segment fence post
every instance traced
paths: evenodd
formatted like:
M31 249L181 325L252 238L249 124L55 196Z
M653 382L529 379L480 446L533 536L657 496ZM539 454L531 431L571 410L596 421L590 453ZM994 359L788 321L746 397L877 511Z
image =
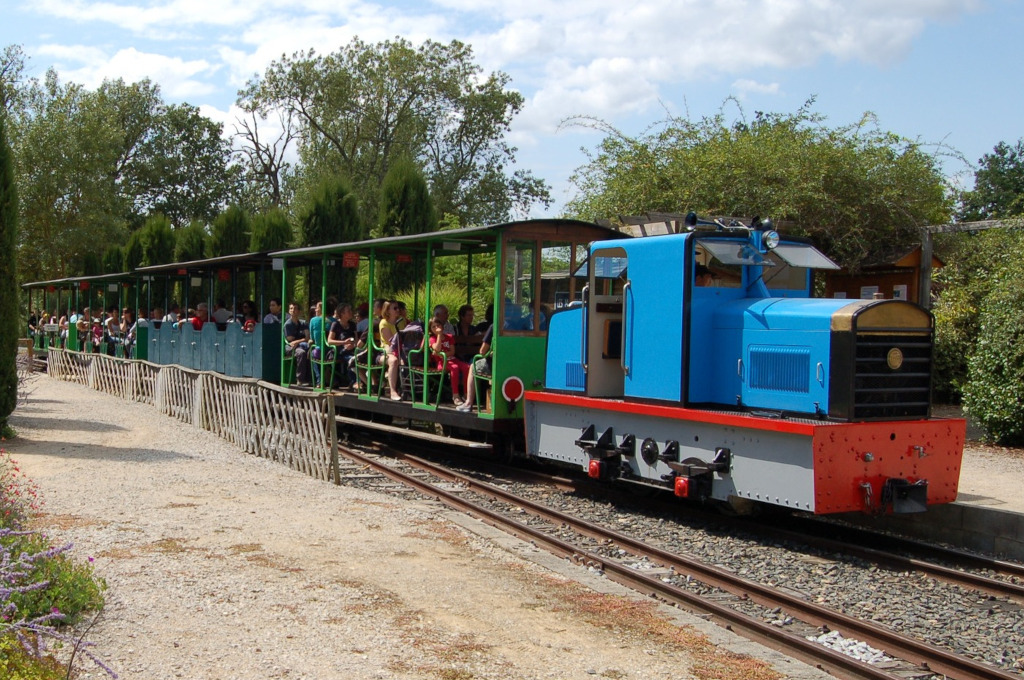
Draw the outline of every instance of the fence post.
M327 409L326 426L328 429L328 433L330 445L330 458L331 474L335 485L340 485L340 476L338 450L337 429L335 403L335 397L332 391L327 395Z

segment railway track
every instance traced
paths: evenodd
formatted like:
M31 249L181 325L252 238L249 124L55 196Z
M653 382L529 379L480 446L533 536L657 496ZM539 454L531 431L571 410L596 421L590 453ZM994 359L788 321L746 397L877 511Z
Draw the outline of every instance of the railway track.
M654 546L623 533L616 532L519 496L500 487L408 454L376 455L346 448L339 449L349 462L341 474L379 475L388 480L383 486L402 485L466 512L563 557L603 572L606 576L639 591L710 618L732 629L842 677L877 678L946 676L963 680L1005 680L1022 677L899 633L871 621L847 615L779 586L765 585L724 568ZM891 657L881 663L867 664L816 642L831 630L863 642ZM694 592L692 582L703 584L705 592ZM1021 593L1018 585L1012 595L1019 598ZM522 522L524 511L531 519ZM950 580L956 573L942 575ZM764 613L777 613L774 619Z

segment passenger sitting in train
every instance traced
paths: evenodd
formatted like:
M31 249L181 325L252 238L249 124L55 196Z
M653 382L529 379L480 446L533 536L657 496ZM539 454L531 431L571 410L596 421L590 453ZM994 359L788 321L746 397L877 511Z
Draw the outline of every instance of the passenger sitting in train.
M212 316L213 321L218 324L225 324L235 318L231 311L226 308L225 300L219 299L215 301Z
M339 303L336 308L328 335L327 343L331 348L335 363L334 372L334 381L338 386L343 388L355 384L355 379L352 363L354 359L356 344L356 325L353 320L353 311L350 303Z
M369 365L377 360L376 356L366 357L371 350L369 340L372 331L373 345L380 348L379 326L383 309L387 301L379 298L374 300L372 315L366 317L357 324L357 338L355 360L355 365ZM357 391L362 389L362 384L366 380L365 372L357 371L357 378L356 387Z
M447 356L447 371L450 376L453 402L457 407L463 403L460 387L468 376L469 370L469 364L455 356L455 336L445 331L443 323L436 317L430 321L430 337L429 344L431 352L430 362L432 370L442 370Z
M379 325L381 342L384 351L378 361L381 365L385 366L391 399L396 401L401 400L400 380L401 348L400 344L401 340L396 323L400 317L401 310L400 303L396 301L386 303L382 311L383 315Z
M467 304L461 306L458 311L458 321L455 328L455 356L467 364L471 361L480 343L482 336L475 325L473 324L475 313L472 305Z
M493 323L485 332L478 353L482 357L476 360L469 370L466 385L466 401L457 407L458 411L470 412L476 400L476 376L490 376L492 369L492 358L490 354L490 347L493 336Z
M269 302L269 312L263 317L263 323L280 323L281 319L280 318L282 307L280 298L272 298Z
M169 310L163 318L163 322L177 323L179 320L180 307L177 303L172 301L169 306Z
M245 301L242 306L244 311L243 330L245 332L254 332L258 323L257 310L254 302L250 301Z
M204 302L200 302L196 307L194 315L190 316L189 321L194 329L197 331L201 331L202 327L209 319L208 305Z
M103 343L105 331L104 330L104 326L98 318L93 320L91 336L92 351L98 352Z
M103 339L106 351L109 356L114 356L116 352L116 345L122 343L123 338L117 306L110 306L107 311L107 315L103 324Z
M298 303L290 302L288 310L288 319L283 328L285 336L285 352L286 356L290 355L294 357L296 381L301 385L310 385L309 338L308 324L300 316L300 309Z
M432 318L439 321L443 326L444 332L453 336L456 334L455 326L449 322L449 310L447 306L442 304L439 304L434 307Z
M132 311L129 307L124 307L121 314L120 327L124 345L124 356L129 359L132 355L137 335L137 323L134 318Z
M320 359L324 335L324 303L318 300L310 309L310 318L308 326L310 337L310 356L316 360ZM320 365L314 362L311 365L313 381L314 385L320 385ZM333 314L333 301L329 299L328 301L332 306L328 313Z
M400 331L404 330L409 321L407 317L407 308L404 302L395 300L394 303L397 307L398 313L398 317L395 321L396 328Z
M250 331L255 329L255 324L258 320L258 316L255 302L251 300L244 300L241 305L241 313L236 316L236 320L240 323L244 325L251 319L253 321L252 328Z

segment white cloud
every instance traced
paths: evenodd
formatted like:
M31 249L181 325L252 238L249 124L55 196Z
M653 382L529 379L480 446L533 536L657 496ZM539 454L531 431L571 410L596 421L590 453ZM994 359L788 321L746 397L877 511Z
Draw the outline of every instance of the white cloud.
M100 48L70 45L44 45L37 49L38 54L55 58L57 68L63 78L95 89L105 79L123 78L126 82L135 82L147 78L158 84L165 95L174 100L205 96L214 92L216 87L208 81L197 79L196 76L210 77L221 67L201 59L188 61L176 57L140 52L134 48L123 49L110 56Z
M565 116L583 112L607 119L655 110L668 91L678 92L685 84L729 77L737 94L779 94L779 82L762 83L748 77L753 70L781 80L773 71L806 68L827 59L890 66L903 58L929 23L949 20L978 8L980 0L703 0L651 0L633 4L610 0L518 0L438 0L393 6L385 0L184 0L143 1L37 0L30 11L83 26L108 24L128 34L123 46L101 43L71 48L50 47L48 54L74 67L62 75L93 85L104 77L153 78L170 98L201 97L219 85L215 105L226 109L244 83L281 56L310 48L326 55L358 36L371 44L400 35L414 43L457 38L471 44L484 71L502 70L513 76L512 84L526 95L529 104L516 122L516 135L529 144L529 134L550 134ZM130 42L133 37L159 41L160 51Z
M754 80L746 79L738 79L732 83L732 89L739 93L741 97L749 93L775 95L780 93L780 87L777 82L769 83L761 83Z

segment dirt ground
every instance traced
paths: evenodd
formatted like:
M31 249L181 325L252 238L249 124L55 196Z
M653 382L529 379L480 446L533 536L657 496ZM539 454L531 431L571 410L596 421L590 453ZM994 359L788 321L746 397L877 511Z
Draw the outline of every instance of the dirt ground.
M783 677L823 678L822 674L738 638L704 622L628 594L598 576L430 502L409 502L317 481L276 464L244 454L211 435L156 413L151 406L126 402L39 375L28 386L28 396L11 419L18 436L4 445L45 495L43 529L74 546L78 559L94 558L95 570L108 583L107 606L87 637L122 678L252 679L257 678L424 678L448 680L527 678L599 678L773 677L769 664ZM95 667L83 664L83 678L103 677Z

